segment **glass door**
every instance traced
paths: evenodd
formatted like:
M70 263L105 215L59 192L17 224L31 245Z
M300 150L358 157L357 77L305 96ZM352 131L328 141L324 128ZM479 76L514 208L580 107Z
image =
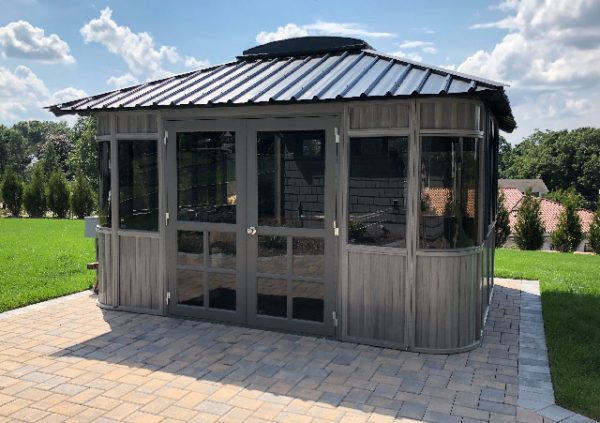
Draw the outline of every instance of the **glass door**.
M335 277L334 230L335 196L333 184L335 177L335 145L332 120L323 118L297 118L293 119L261 119L248 124L247 161L247 271L248 283L247 306L249 323L255 326L330 335L334 334L334 319Z
M245 193L245 152L243 127L238 120L167 122L168 141L167 146L167 166L169 226L167 240L169 283L169 313L220 320L244 322L245 318L245 236L244 232L245 210L243 198Z

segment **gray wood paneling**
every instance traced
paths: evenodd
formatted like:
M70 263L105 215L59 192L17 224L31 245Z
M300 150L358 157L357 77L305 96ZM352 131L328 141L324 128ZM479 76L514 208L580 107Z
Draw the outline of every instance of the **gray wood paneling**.
M376 344L404 346L405 298L406 256L364 251L348 251L348 300L347 333L348 337Z
M110 115L106 114L98 114L97 117L96 135L102 136L103 135L110 135Z
M423 349L454 349L468 346L480 339L480 290L481 267L480 260L481 252L475 251L472 255L436 256L418 255L417 260L416 297L416 324L415 347Z
M112 299L112 257L111 234L103 232L97 231L98 265L97 275L98 283L98 300L101 304L108 305L114 305Z
M156 115L152 114L125 114L123 115L117 115L117 133L121 134L134 133L157 133L157 122Z
M482 109L480 105L472 101L457 100L451 101L424 101L420 103L420 129L465 130L481 130Z
M119 240L120 253L119 258L119 306L144 310L159 310L159 299L163 297L159 291L158 279L160 274L159 257L159 238L155 236L149 237L120 235Z
M350 129L378 129L401 128L408 128L409 124L409 103L402 103L400 104L369 104L357 106L351 106L349 111L350 117Z

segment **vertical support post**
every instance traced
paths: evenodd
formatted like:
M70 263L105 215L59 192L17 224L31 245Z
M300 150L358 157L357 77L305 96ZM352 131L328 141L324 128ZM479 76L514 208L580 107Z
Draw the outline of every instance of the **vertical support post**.
M157 148L158 154L157 158L158 162L159 218L159 271L157 284L158 296L159 294L158 303L159 314L166 315L165 304L166 293L168 289L167 282L167 268L166 245L167 228L166 225L167 200L166 195L167 195L165 171L166 167L166 143L162 141L165 134L165 129L161 111L157 111L155 116L156 122L158 147Z
M340 188L336 189L337 213L336 217L338 228L340 228L340 236L334 238L334 244L337 250L339 267L338 270L338 289L337 302L338 318L341 316L340 327L336 329L338 338L344 339L348 333L348 315L349 311L348 306L348 253L346 249L348 220L348 198L349 154L348 155L349 143L348 130L350 126L350 108L345 104L341 118L340 133L340 142L338 145L337 158L337 182L336 186Z
M275 216L277 225L281 225L283 220L282 215L282 209L281 205L282 195L282 153L282 140L280 134L275 134L274 139L275 173L274 177L275 193Z
M118 152L117 129L117 117L115 113L108 114L109 121L110 135L110 149L111 155L110 159L111 165L111 233L112 267L112 279L110 283L112 287L112 299L107 299L111 304L115 308L119 306L119 292L120 286L119 263L119 237L118 233L120 225L119 224L119 173Z
M406 240L407 257L406 276L405 309L405 326L404 330L405 338L405 345L410 349L415 347L416 283L417 261L417 255L419 224L420 192L419 194L420 158L420 136L419 131L420 123L420 118L419 103L415 100L410 103L409 120L409 129L410 133L409 142L408 202Z

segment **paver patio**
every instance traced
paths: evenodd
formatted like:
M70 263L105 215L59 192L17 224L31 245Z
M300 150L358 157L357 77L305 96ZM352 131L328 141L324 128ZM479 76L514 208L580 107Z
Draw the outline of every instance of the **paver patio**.
M519 398L519 325L523 295L520 282L502 280L496 286L482 346L471 352L453 355L426 355L302 336L204 322L135 314L100 309L90 292L66 297L0 315L0 421L142 421L146 423L162 421L234 422L409 421L419 420L452 422L497 421L543 422L552 421L548 417L577 421L580 416L553 414L552 404L525 403L528 409L517 406L523 402L523 389ZM530 302L526 312L535 314L536 305ZM545 410L548 418L536 413L537 405Z

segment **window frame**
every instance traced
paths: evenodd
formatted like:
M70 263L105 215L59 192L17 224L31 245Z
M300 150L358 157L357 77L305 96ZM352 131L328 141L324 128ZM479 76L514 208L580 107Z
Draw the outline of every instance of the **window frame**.
M421 247L421 232L420 228L421 224L421 206L416 207L416 220L415 235L416 249L418 253L449 254L456 254L481 249L482 242L486 235L482 234L488 230L482 228L483 224L483 218L482 214L483 202L484 181L482 181L482 174L484 167L483 147L485 140L484 131L464 130L452 130L420 130L417 135L418 153L417 173L418 179L416 182L416 193L419 203L421 198L421 179L423 162L422 160L423 138L471 138L477 140L477 147L476 151L478 156L476 174L477 174L476 205L476 215L474 220L477 230L474 245L466 247L444 248L435 248Z
M162 193L160 163L161 148L160 141L152 134L124 134L116 137L115 142L117 161L116 166L117 172L111 174L111 178L116 179L115 184L117 189L115 194L118 226L114 229L119 233L137 233L158 236L161 231L161 197ZM121 180L122 172L120 150L121 144L127 142L154 142L156 149L156 184L157 188L156 197L157 195L156 204L156 229L123 228L121 225L122 216L121 209ZM111 143L111 149L113 148Z

